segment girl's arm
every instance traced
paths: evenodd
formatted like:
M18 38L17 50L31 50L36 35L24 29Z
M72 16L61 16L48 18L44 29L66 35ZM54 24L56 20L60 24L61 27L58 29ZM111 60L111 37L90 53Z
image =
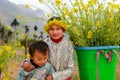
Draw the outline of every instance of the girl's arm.
M31 64L29 59L25 59L22 63L22 68L27 72L28 72L35 68L32 64Z

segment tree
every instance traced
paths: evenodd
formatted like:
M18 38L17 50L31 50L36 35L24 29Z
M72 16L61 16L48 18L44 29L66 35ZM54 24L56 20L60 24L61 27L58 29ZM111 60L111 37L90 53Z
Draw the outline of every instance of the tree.
M43 38L43 32L41 30L40 35L38 38L42 40Z
M8 41L12 35L13 33L10 28L10 30L6 29L0 22L0 37L2 41L3 42L8 43Z
M14 26L16 29L16 26L20 25L19 24L19 23L16 18L15 18L11 24L12 28Z
M5 43L9 43L7 42L9 41L11 36L12 36L13 32L11 30L7 30L9 31L6 31L6 33L4 41Z
M15 37L14 35L15 38L13 39L17 40L16 36L18 35L16 27L20 24L19 23L16 18L12 21L11 26L12 27L14 27L15 31L15 35L14 33Z
M38 34L36 32L34 35L33 33L34 41L37 37L38 39ZM37 25L34 26L34 31L37 31L38 29Z
M35 24L34 29L36 32L38 29L38 28Z

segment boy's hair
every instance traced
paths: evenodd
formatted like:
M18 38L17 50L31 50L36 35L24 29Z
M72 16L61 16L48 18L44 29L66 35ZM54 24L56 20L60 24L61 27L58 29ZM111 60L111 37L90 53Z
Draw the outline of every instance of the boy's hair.
M29 48L29 52L30 56L34 56L33 55L35 51L36 50L41 53L41 54L45 56L46 54L47 56L47 51L49 54L49 48L47 44L46 42L45 44L45 42L41 40L42 41L37 41L32 43Z

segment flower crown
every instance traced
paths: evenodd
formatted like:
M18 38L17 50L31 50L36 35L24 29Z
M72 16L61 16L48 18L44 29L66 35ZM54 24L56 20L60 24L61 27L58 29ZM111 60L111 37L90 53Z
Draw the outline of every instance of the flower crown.
M54 20L48 22L44 27L44 31L47 32L51 26L56 25L60 26L61 27L66 31L67 30L67 26L66 25L63 21L54 19Z

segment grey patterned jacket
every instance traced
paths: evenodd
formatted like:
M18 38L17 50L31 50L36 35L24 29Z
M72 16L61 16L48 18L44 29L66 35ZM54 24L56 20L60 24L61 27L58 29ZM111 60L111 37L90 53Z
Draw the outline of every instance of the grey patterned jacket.
M35 68L29 72L27 72L22 68L20 69L18 78L16 79L19 80L45 80L45 78L48 74L52 74L54 71L52 66L48 61L45 65L37 68Z
M74 49L72 44L71 41L66 38L63 38L61 42L57 43L53 42L50 38L48 38L44 40L49 46L50 50L50 53L49 60L51 63L55 71L53 74L52 72L52 74L54 78L54 80L64 80L71 76L72 73L74 69L74 64L73 53L73 49Z

